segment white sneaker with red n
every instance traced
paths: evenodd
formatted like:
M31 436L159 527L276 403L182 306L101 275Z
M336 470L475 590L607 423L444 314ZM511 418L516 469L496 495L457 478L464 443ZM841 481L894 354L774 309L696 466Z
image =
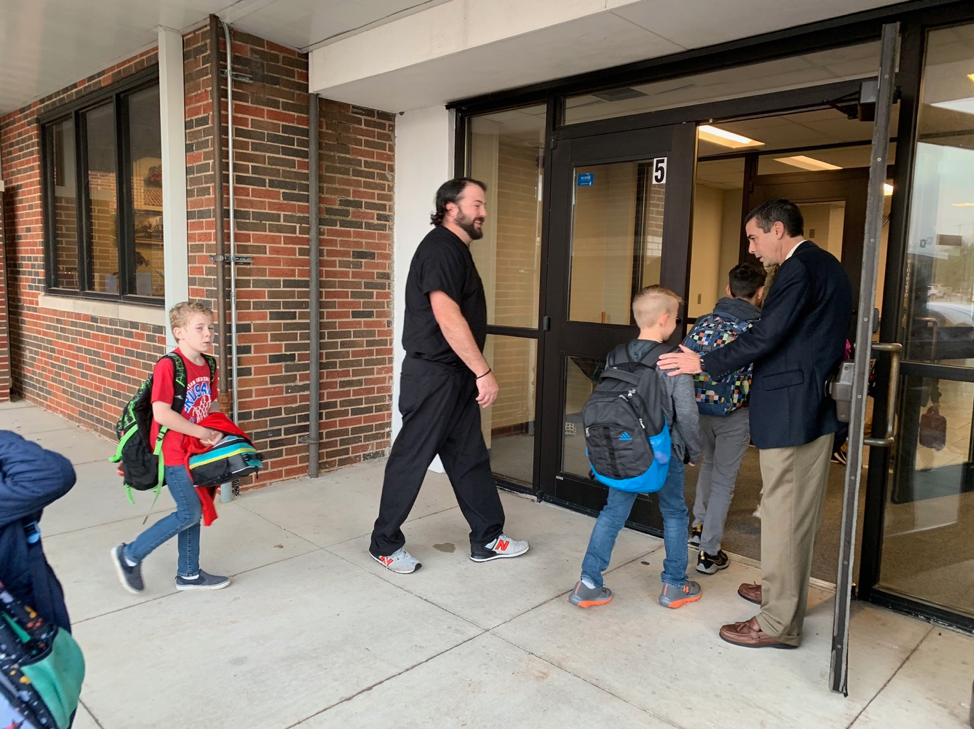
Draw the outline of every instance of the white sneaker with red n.
M494 540L483 546L471 545L471 560L477 562L485 562L497 559L518 557L526 553L529 549L528 541L515 540L502 533Z

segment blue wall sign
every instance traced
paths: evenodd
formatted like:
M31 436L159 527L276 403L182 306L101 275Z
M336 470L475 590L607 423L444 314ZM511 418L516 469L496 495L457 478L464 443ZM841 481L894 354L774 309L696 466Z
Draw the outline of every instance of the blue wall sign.
M594 173L582 173L577 176L577 186L581 187L584 186L594 186Z

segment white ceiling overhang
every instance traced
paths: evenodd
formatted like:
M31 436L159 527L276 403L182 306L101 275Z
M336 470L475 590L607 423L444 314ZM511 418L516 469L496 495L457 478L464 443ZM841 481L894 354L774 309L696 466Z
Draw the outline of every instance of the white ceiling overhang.
M205 24L212 13L237 28L273 42L305 52L322 43L367 30L442 3L447 0L1 0L0 5L0 117L156 46L160 25L184 33Z
M453 0L349 37L331 42L311 51L310 87L326 98L392 111L407 111L637 61L649 59L894 4L888 0L784 0L771 4L762 0L488 0Z
M892 4L889 0L779 0L775 4L762 0L83 0L3 0L0 4L0 116L15 110L156 46L159 26L184 32L203 26L211 12L243 31L312 55L310 89L330 98L392 111L415 109L467 97L656 57Z

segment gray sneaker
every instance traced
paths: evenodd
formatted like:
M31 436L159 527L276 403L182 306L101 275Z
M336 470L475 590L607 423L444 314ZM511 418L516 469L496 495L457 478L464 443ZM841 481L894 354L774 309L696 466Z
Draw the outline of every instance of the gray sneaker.
M111 549L112 560L115 566L118 577L123 587L128 591L134 594L141 593L144 589L144 584L141 571L141 562L134 565L129 565L124 556L124 549L127 544L123 543Z
M605 604L612 600L612 593L610 589L606 587L588 587L582 581L578 581L568 600L571 604L583 608L587 608Z
M660 605L669 608L675 609L680 607L685 604L699 600L702 594L702 591L699 583L689 580L685 580L682 586L669 585L664 583L661 593L658 599Z
M529 550L528 541L514 540L502 533L494 540L483 546L471 544L471 560L477 562L484 562L502 558L511 558L521 556Z
M176 589L181 591L188 590L215 590L224 588L230 584L230 578L226 576L221 576L211 575L200 569L196 579L191 579L178 575L176 577Z
M404 548L401 548L389 556L376 556L369 553L372 558L390 571L401 574L407 574L412 573L421 568L421 563L409 554Z
M700 545L702 534L702 525L700 524L692 526L688 541L688 545L698 549Z

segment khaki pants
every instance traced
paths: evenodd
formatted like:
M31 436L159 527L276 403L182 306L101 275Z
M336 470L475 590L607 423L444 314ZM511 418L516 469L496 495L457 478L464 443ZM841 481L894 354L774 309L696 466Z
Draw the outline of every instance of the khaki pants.
M805 613L815 537L821 522L828 480L834 434L828 434L802 446L760 450L760 463L763 482L763 493L761 505L762 608L757 620L764 632L789 645L799 646Z

